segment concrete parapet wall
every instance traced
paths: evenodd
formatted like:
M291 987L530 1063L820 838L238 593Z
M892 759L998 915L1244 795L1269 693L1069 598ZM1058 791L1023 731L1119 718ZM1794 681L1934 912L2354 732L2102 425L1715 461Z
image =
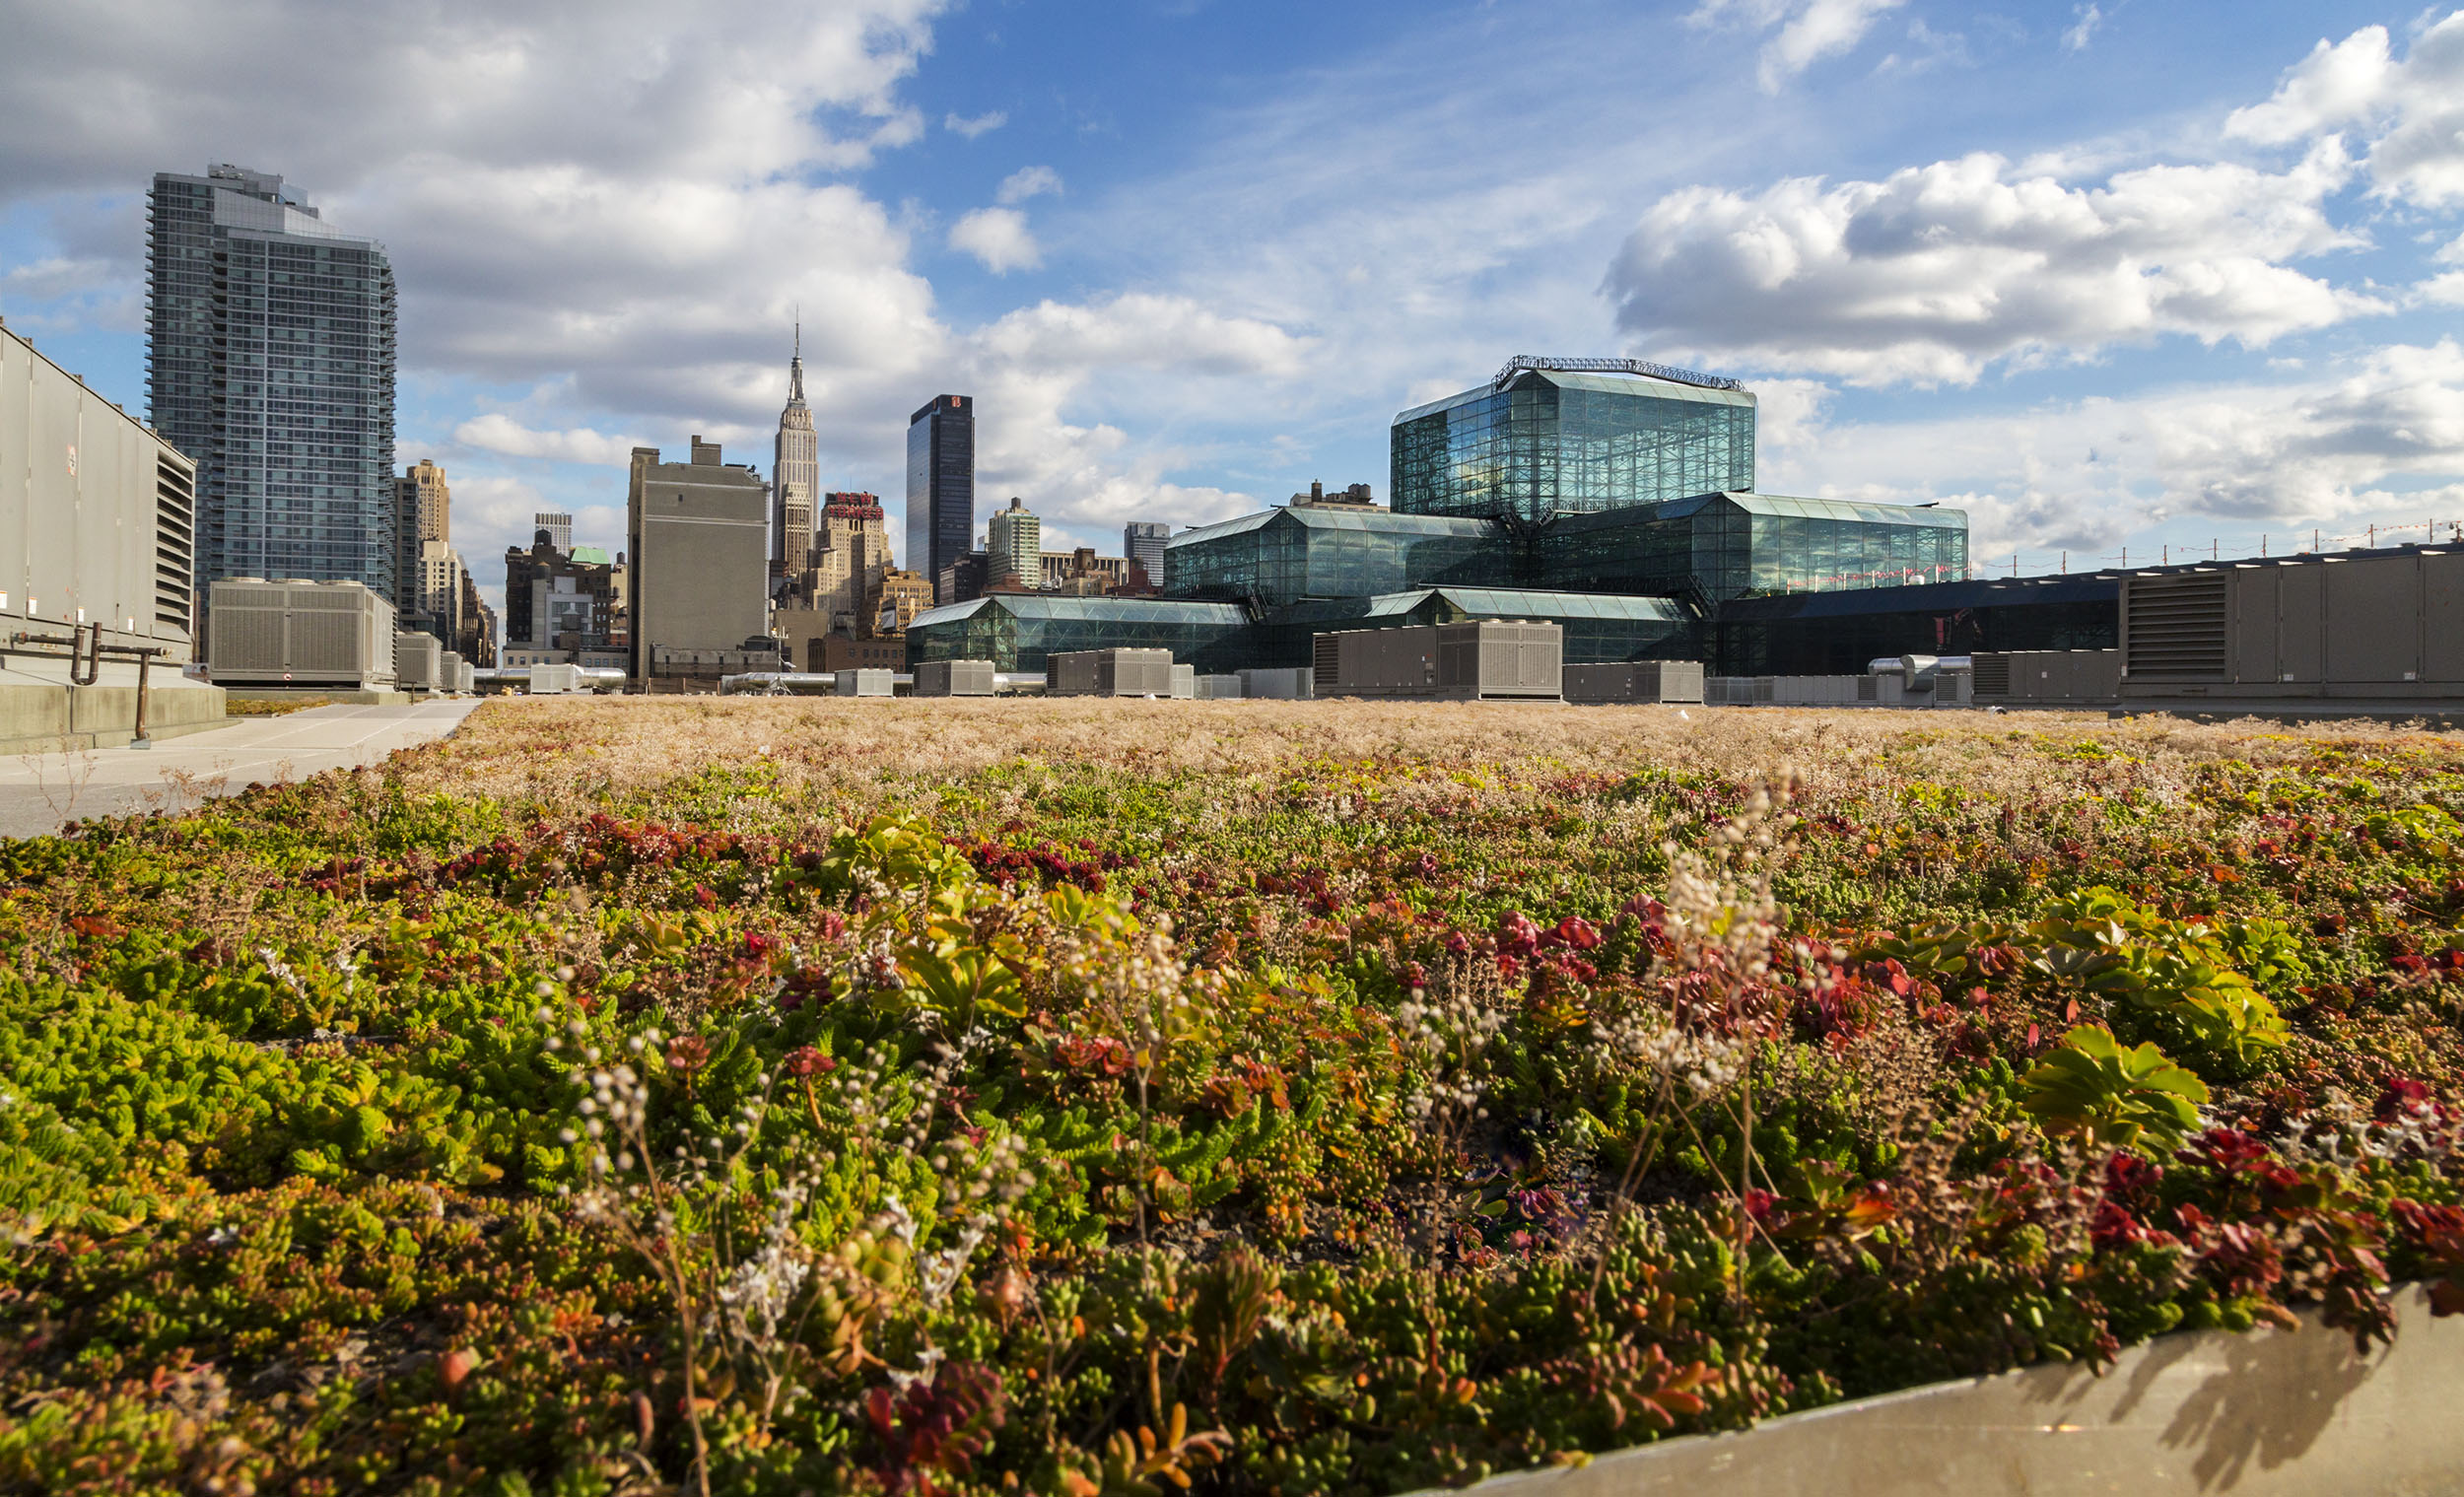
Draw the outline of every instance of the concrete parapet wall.
M53 752L126 746L133 738L137 694L134 667L105 663L102 680L91 686L74 686L46 665L36 670L0 669L0 753ZM171 737L226 725L225 690L183 676L172 666L155 669L149 679L148 725L150 737Z
M1722 1497L1909 1497L1914 1494L2073 1497L2121 1492L2147 1497L2229 1492L2247 1497L2451 1493L2464 1484L2464 1423L2455 1406L2464 1386L2464 1324L2433 1321L2420 1289L2399 1296L2399 1333L2393 1345L2357 1358L2350 1335L2308 1324L2298 1331L2182 1332L2127 1349L2101 1378L2079 1366L2046 1365L1969 1382L1940 1385L1783 1417L1739 1434L1678 1439L1596 1458L1588 1466L1502 1476L1469 1489L1498 1497L1640 1497L1644 1494L1717 1492Z

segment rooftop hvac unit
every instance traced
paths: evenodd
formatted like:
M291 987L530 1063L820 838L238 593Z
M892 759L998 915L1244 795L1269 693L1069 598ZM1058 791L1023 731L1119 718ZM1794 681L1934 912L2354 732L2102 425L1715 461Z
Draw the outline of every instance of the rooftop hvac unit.
M1193 665L1176 663L1168 667L1168 684L1170 697L1177 700L1194 699L1197 695L1195 670Z
M1482 620L1449 624L1338 632L1315 637L1319 693L1380 698L1493 699L1558 700L1562 685L1562 630L1557 624ZM1335 680L1331 689L1326 683L1330 662Z
M996 690L995 669L992 661L977 659L919 662L914 673L914 692L918 697L993 696ZM1047 686L1051 681L1050 661L1048 656Z
M1563 665L1563 693L1568 702L1595 704L1643 703L1699 703L1705 701L1705 679L1701 663L1688 661L1652 661Z
M843 669L835 673L835 693L842 697L891 697L894 691L893 672L878 668Z
M425 633L399 632L394 638L396 683L404 691L436 691L447 689L443 669L444 653L438 639Z
M1314 667L1279 667L1275 668L1247 668L1238 673L1242 697L1281 700L1309 700L1314 694L1316 675Z
M394 612L391 604L358 582L271 581L233 578L215 581L212 586L209 670L218 685L378 687L395 681Z
M2224 679L2226 661L2227 578L2222 571L2125 578L2122 584L2122 629L2125 654L2124 674L2130 678Z
M1173 661L1167 648L1118 648L1058 652L1047 656L1047 692L1052 696L1087 695L1127 697L1169 697L1173 691Z

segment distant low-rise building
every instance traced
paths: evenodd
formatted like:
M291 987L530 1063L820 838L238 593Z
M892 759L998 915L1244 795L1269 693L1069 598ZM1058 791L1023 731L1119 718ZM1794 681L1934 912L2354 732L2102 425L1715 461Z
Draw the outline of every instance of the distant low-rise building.
M915 615L933 606L933 587L930 581L914 572L893 569L885 572L868 596L864 612L869 626L862 632L874 637L902 636Z
M1042 589L1076 595L1106 595L1120 590L1129 582L1132 564L1128 558L1100 556L1090 547L1081 547L1069 552L1044 552L1041 556L1041 584Z

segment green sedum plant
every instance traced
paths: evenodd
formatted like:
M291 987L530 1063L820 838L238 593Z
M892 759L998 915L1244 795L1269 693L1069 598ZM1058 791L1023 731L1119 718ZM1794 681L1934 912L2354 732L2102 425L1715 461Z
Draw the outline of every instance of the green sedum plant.
M2101 1026L2084 1025L2072 1030L2022 1079L2024 1108L2052 1133L2076 1137L2087 1149L2121 1147L2153 1152L2172 1148L2199 1125L2199 1108L2210 1100L2209 1088L2195 1075L2170 1061L2153 1042L2126 1049Z

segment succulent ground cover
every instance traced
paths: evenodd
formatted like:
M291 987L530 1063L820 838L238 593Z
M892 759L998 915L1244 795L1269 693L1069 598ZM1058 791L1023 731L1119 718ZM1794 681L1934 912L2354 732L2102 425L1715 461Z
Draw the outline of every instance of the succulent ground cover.
M89 1492L1383 1492L1449 1483L1936 1379L2053 1359L2092 1364L2165 1329L2282 1323L2310 1308L2365 1348L2406 1280L2464 1310L2457 1024L2464 997L2464 745L2445 734L2019 716L1279 704L551 701L491 703L454 738L370 770L253 790L184 818L95 822L0 853L0 1488Z

